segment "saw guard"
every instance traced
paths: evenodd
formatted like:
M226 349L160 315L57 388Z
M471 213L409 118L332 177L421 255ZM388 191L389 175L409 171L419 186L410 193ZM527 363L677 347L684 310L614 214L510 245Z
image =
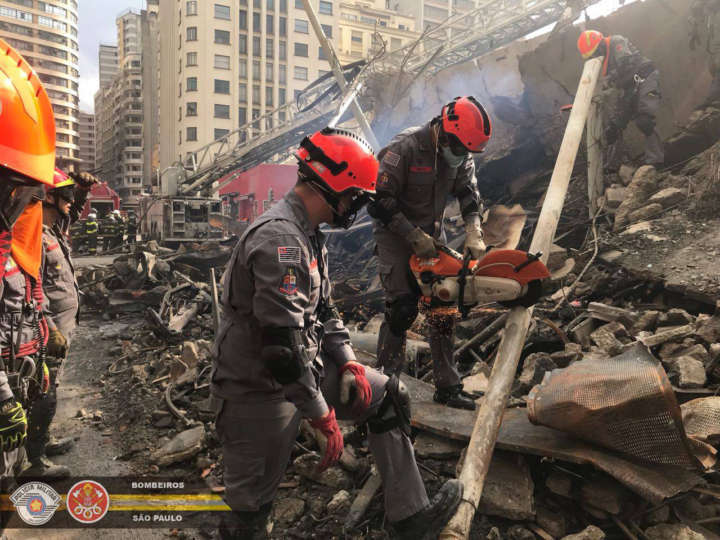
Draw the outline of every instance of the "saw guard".
M472 267L472 275L505 278L520 282L523 286L533 281L549 278L550 273L546 266L538 259L521 250L492 250Z

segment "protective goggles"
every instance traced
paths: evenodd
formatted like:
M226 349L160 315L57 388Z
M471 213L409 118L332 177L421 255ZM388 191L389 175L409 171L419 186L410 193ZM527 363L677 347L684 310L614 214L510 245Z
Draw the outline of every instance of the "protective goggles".
M455 135L446 133L442 129L439 137L439 141L442 146L449 147L451 152L456 156L460 157L463 156L467 156L470 152L460 141Z
M40 201L44 200L45 193L43 185L33 181L26 180L21 177L13 175L5 175L0 181L0 228L9 232L25 208L32 200L36 200Z
M56 198L60 198L67 202L73 203L75 196L75 185L69 185L53 189L47 193L56 197Z

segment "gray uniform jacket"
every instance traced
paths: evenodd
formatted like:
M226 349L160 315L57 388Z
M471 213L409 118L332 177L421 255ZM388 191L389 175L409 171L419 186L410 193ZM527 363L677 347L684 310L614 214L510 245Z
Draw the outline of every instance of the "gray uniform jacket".
M71 334L76 326L79 307L79 290L70 253L70 249L63 235L44 225L42 238L44 255L43 262L43 289L47 300L45 309L49 326L56 328L60 331L69 343Z
M645 78L656 69L654 63L649 59L643 56L633 44L625 37L618 35L614 35L610 37L609 48L609 55L607 63L607 76L609 81L618 88L627 90L633 88L635 84L634 78L636 74L643 78Z
M470 156L457 168L452 168L438 155L432 137L430 123L420 127L408 128L397 135L378 153L379 167L377 190L379 203L391 211L399 210L386 226L379 219L375 221L375 232L389 231L403 238L417 226L437 238L441 237L443 219L448 196L452 194L458 198L463 216L476 213L480 198L477 187L474 162Z
M215 356L212 391L218 397L233 401L268 400L268 392L291 401L305 417L315 418L326 414L328 407L318 385L323 372L323 360L327 359L339 366L355 359L349 340L349 335L337 313L321 323L321 308L330 303L331 287L327 269L327 253L323 235L311 226L305 207L299 197L292 191L256 220L238 241L223 277L223 292L221 302L221 322L215 342ZM268 327L288 327L302 329L306 363L301 376L296 382L281 386L265 367L261 359L261 329Z
M26 288L26 275L16 263L10 254L6 263L4 276L0 282L0 348L7 369L13 369L8 364L8 354L11 337L16 351L16 357L18 361L23 355L20 351L29 351L24 355L36 353L39 348L39 340L42 339L38 334L35 317L42 317L42 313L29 310L23 311L26 304L27 293ZM6 371L0 371L0 402L13 397L8 381Z

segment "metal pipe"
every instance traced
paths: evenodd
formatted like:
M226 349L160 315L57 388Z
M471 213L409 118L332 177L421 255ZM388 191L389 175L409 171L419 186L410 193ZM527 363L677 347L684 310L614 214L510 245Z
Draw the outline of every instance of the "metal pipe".
M333 47L324 34L320 23L314 10L311 5L309 0L302 0L305 10L324 51L341 92L345 92L347 85L341 66ZM369 123L357 101L354 97L349 105L366 138L376 152L380 149L380 145Z
M505 408L532 316L532 308L515 307L510 312L489 381L488 388L477 415L460 478L464 488L463 498L454 516L438 537L443 540L468 538L474 515L479 503ZM557 227L597 81L600 73L602 59L592 59L585 63L573 106L530 248L530 252L542 251L541 261L546 262Z

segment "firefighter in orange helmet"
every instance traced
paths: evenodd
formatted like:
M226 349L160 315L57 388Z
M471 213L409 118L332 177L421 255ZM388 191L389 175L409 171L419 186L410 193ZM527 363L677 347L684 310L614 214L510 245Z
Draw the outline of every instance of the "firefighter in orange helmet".
M53 111L49 98L38 76L29 65L10 45L0 39L0 300L0 437L0 478L19 474L24 462L24 447L27 429L26 411L34 398L47 391L50 377L43 359L48 336L47 324L42 312L43 296L40 272L42 245L42 201L44 197L44 185L53 185L55 157L55 132Z
M659 166L664 163L664 147L656 128L656 118L659 111L661 96L658 71L653 61L643 56L627 38L619 35L605 36L596 30L585 30L579 37L577 46L580 53L584 59L599 57L604 58L603 74L606 85L616 88L621 94L615 103L608 107L608 111L605 115L605 142L607 146L605 161L606 172L614 173L618 171L621 164L623 146L622 135L628 123L633 120L638 128L645 136L645 164Z

